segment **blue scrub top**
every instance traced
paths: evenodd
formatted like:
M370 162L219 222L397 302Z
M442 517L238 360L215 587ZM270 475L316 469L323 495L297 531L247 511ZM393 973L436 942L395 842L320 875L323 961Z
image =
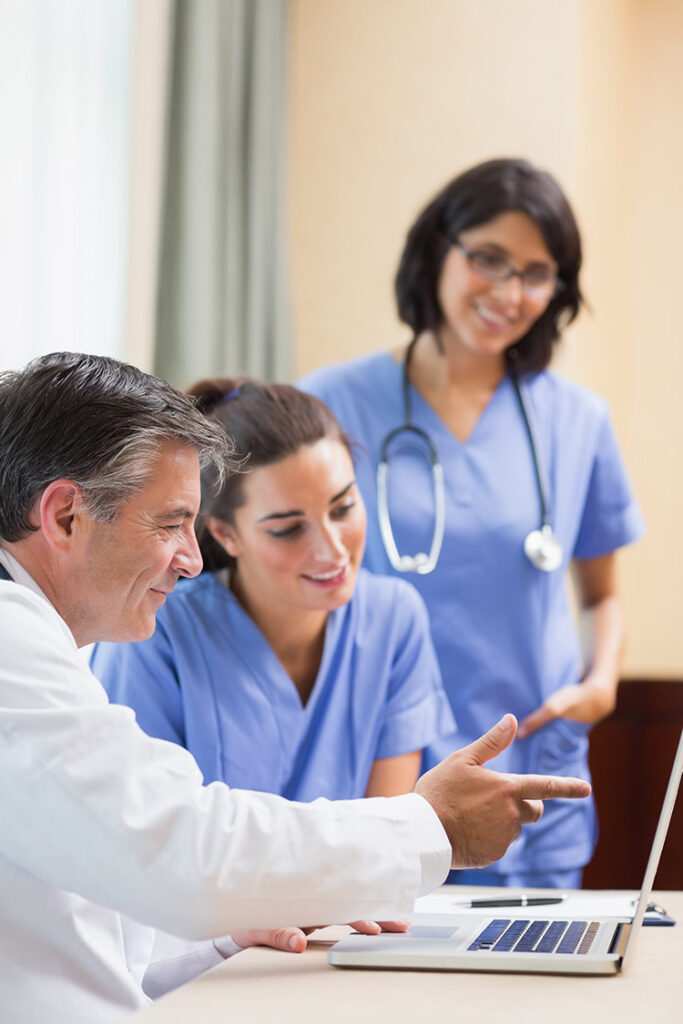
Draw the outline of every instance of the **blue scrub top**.
M514 389L508 377L502 380L466 442L459 442L417 390L411 386L412 421L431 436L444 467L446 495L446 531L438 567L429 575L406 574L425 600L445 688L458 723L458 747L473 740L508 710L521 719L557 689L582 678L581 656L569 602L566 571L543 573L531 565L523 553L523 538L540 524L540 507L531 451ZM645 528L629 484L605 402L584 388L546 371L524 379L549 483L551 520L564 548L564 571L573 558L584 559L604 555L641 536ZM309 374L298 386L326 401L357 448L356 477L368 510L368 538L365 563L375 573L393 573L382 543L377 519L376 470L383 438L403 421L402 368L389 353L378 353ZM497 867L501 871L544 871L578 867L590 859L596 836L592 801L555 801L548 803L542 823L526 831ZM431 469L403 434L390 448L388 491L392 525L399 553L430 551L434 516ZM558 720L501 754L492 765L501 770L588 776L586 727L568 720ZM452 738L441 738L424 753L427 768L451 751Z
M194 580L182 581L158 613L155 634L148 640L130 644L99 643L94 649L90 665L113 701L133 707L139 724L149 734L181 744L193 754L207 782L223 780L232 787L271 792L300 801L364 797L373 760L417 751L456 728L441 684L425 607L414 589L404 581L376 577L361 568L351 602L328 615L322 660L310 698L304 708L295 686L257 626L222 581L223 574L204 574Z

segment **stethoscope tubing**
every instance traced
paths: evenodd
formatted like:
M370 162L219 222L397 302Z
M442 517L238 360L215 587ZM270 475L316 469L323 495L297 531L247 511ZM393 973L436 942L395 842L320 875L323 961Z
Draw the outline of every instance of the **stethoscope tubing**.
M377 501L379 526L384 548L392 566L396 571L426 574L434 571L440 554L445 530L445 482L443 466L439 459L436 445L427 432L413 423L410 395L409 362L416 338L408 346L402 369L402 392L405 422L387 433L380 446L380 457L377 470ZM434 513L434 526L429 553L420 552L415 555L401 555L398 551L391 523L388 500L389 447L396 437L408 433L421 440L425 446L418 448L430 464L433 484ZM526 537L523 548L528 559L538 569L549 572L559 568L563 560L562 546L554 533L549 512L549 484L540 455L540 446L536 433L524 382L514 373L509 374L517 399L528 440L533 463L540 508L540 526Z
M515 374L511 374L511 379L521 413L527 435L532 456L539 500L542 526L550 525L550 520L548 507L547 496L550 492L549 484L545 472L545 468L539 457L540 446L535 430L533 417L530 411L530 405L526 393L526 386Z

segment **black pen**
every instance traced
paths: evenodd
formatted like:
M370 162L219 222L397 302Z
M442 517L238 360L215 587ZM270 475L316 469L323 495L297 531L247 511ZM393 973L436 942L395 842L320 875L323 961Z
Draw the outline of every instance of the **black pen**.
M562 895L555 897L528 897L526 896L505 898L505 897L486 899L475 899L463 902L455 901L455 905L470 908L515 907L529 907L559 904L566 899L566 895Z

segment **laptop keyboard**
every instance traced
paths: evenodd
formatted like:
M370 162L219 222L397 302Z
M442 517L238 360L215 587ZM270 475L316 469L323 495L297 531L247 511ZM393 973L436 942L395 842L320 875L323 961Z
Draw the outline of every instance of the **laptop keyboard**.
M573 954L586 955L590 950L599 927L599 922L577 921L555 921L511 919L500 918L492 921L487 925L468 948L475 951L488 950L499 952L523 952Z

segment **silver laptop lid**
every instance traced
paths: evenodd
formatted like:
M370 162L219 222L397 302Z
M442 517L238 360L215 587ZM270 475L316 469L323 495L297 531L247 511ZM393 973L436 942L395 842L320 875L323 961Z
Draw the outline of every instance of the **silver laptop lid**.
M627 961L632 955L637 935L640 931L653 886L663 847L674 808L683 770L683 731L682 731L664 799L654 839L645 872L640 895L627 942L623 955L622 968L626 967Z

